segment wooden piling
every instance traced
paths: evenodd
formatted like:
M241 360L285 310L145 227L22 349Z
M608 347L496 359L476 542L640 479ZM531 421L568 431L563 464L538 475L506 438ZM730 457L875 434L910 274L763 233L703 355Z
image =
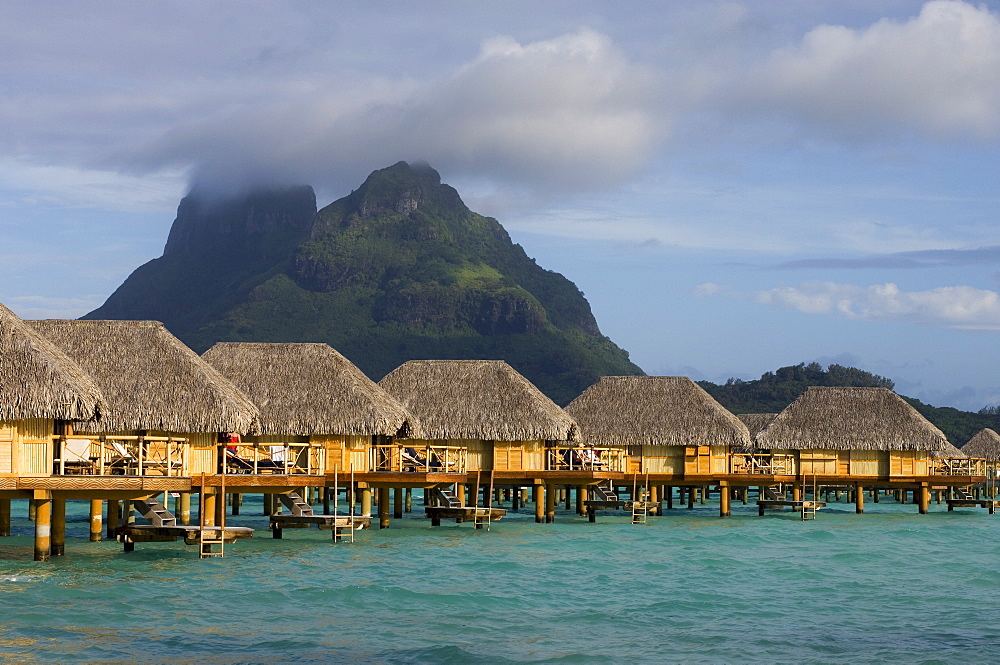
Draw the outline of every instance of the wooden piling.
M11 500L8 498L0 498L0 536L11 536Z
M695 495L697 491L695 487L686 487L687 495L687 510L693 510L695 501Z
M51 556L65 556L66 525L66 499L60 498L54 498L52 501L52 520L51 543Z
M408 513L412 512L413 505L413 501L412 488L407 487L409 488L405 488L404 503L404 511Z
M554 523L555 516L556 494L556 487L550 484L545 486L545 495L546 499L545 504L545 523Z
M29 500L28 507L28 512L27 519L30 521L35 521L36 517L37 506L34 502Z
M29 504L34 507L35 519L34 556L34 561L49 561L51 552L52 503L51 492L46 490L34 490L34 497Z
M927 514L929 509L930 497L930 489L926 483L922 483L917 491L919 507L919 514Z
M106 534L108 539L112 539L116 538L116 532L119 525L120 509L120 501L116 500L108 500L106 508Z
M671 486L665 486L665 491L664 491L666 502L666 506L668 510L673 509L673 492L674 488Z
M179 523L182 525L191 525L191 492L181 492L178 498L179 506Z
M545 520L545 486L541 484L535 484L533 487L533 497L535 505L535 523L543 523Z
M102 517L103 501L99 499L90 500L90 529L89 538L90 542L101 542L103 533L103 521Z
M864 514L864 488L859 485L856 488L855 494L856 514Z
M389 488L385 487L380 487L378 490L378 505L379 525L380 529L389 528L390 524L389 509Z
M403 489L398 487L393 489L393 519L402 519L404 502L403 497Z
M361 515L365 517L371 517L372 513L372 491L370 487L361 488L360 495L361 493Z
M512 509L515 512L519 510L520 506L520 499L521 491L519 486L514 486L511 491Z
M731 506L730 508L731 495L728 483L724 481L720 483L720 517L729 517L731 514Z

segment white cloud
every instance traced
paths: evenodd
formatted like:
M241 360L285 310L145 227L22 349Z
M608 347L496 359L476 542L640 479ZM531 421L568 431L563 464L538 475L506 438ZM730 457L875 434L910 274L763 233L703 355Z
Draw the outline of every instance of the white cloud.
M667 122L648 93L654 81L649 70L628 60L604 34L584 29L552 39L521 43L507 36L486 40L476 58L437 78L368 81L347 89L328 86L309 87L267 103L228 106L211 115L176 124L162 136L135 149L118 153L121 161L146 169L196 164L199 178L247 180L284 174L284 179L353 186L369 171L400 160L424 159L445 173L450 169L532 189L578 189L617 184L643 165L666 132Z
M795 286L781 287L753 293L753 298L760 303L816 314L832 314L855 320L914 323L928 326L971 330L1000 331L1000 293L966 286L941 287L925 291L904 292L894 283L864 286L829 282L810 282Z
M996 138L1000 133L1000 18L986 7L953 0L936 0L925 4L917 16L905 21L883 19L862 30L836 25L823 25L808 32L798 45L775 51L750 79L744 94L751 99L852 136L895 125L936 135Z
M725 290L724 286L711 282L707 282L696 286L691 293L696 297L710 296L715 295Z

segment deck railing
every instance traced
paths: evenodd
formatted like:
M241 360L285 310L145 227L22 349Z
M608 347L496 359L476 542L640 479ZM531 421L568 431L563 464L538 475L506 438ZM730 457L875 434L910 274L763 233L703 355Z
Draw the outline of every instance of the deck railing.
M370 452L370 468L372 472L415 473L466 473L468 447L454 446L428 445L418 446L401 444L372 445Z
M986 460L981 458L930 458L928 467L930 475L955 476L986 476Z
M624 472L626 464L626 450L619 448L573 447L565 448L547 448L546 471L601 471Z
M733 474L764 475L790 475L794 473L794 456L789 454L753 453L731 453L729 457L729 472Z
M187 438L175 437L108 435L54 435L53 440L55 454L53 458L53 473L58 476L79 475L171 476L176 477L185 475L189 447Z
M323 475L325 470L326 451L322 444L301 442L224 443L219 446L224 456L223 473L229 475Z

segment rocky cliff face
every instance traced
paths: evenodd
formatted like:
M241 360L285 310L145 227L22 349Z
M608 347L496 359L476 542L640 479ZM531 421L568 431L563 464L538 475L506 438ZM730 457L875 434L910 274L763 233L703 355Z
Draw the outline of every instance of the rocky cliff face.
M424 358L496 358L508 361L557 401L568 402L601 375L642 373L628 359L627 354L602 335L582 293L563 275L542 269L513 242L498 221L472 213L431 167L401 163L373 173L357 190L317 212L312 188L300 187L216 201L193 193L182 201L163 256L137 269L103 306L84 318L149 318L162 320L172 332L200 352L217 341L317 341L332 344L376 380L406 360Z

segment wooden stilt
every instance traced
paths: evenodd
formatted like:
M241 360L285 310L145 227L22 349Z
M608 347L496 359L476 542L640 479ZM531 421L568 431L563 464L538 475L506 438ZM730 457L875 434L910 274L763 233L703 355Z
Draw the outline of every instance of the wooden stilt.
M929 509L930 497L930 489L926 483L921 483L921 485L917 491L919 507L918 509L920 514L927 514Z
M666 508L669 510L673 509L673 494L674 488L671 486L665 486Z
M339 493L338 488L324 487L322 491L323 514L327 515L331 514L331 497L334 492Z
M380 487L378 490L378 505L379 523L380 529L389 528L390 524L389 501L389 488L385 487Z
M572 509L571 500L571 495L570 486L567 485L565 489L563 490L564 494L564 500L565 510L568 511Z
M103 521L102 517L103 501L99 499L90 500L90 525L89 540L92 542L101 542L103 533Z
M720 482L720 517L729 517L731 514L731 509L730 504L731 498L730 489L727 482Z
M701 505L705 505L709 492L709 486L699 487L699 502Z
M66 499L60 498L54 498L52 501L52 523L51 556L65 556L66 527Z
M693 510L694 508L696 488L692 487L686 487L687 495L687 510Z
M404 504L403 489L398 487L393 489L393 519L402 519L403 515L403 508Z
M35 503L29 500L28 507L28 512L27 519L30 521L34 521L36 518L37 507Z
M11 500L8 498L0 498L0 537L11 536Z
M792 491L792 501L802 501L802 486L798 483L794 483Z
M412 512L413 504L413 494L412 496L413 489L408 487L409 488L405 488L404 505L404 511L408 513Z
M654 484L649 487L650 493L650 497L649 499L653 504L651 511L653 515L660 515L660 487L658 484Z
M554 485L549 484L545 486L545 495L546 499L545 504L545 523L553 523L555 518L556 490Z
M117 529L119 525L120 509L120 502L117 500L108 500L106 510L106 532L108 540L116 538Z
M520 507L520 498L521 492L519 486L514 486L511 491L512 511L517 512Z
M587 485L579 485L576 489L576 511L578 515L582 516L586 514L586 509L585 502L587 494Z
M29 504L34 506L35 514L34 561L49 561L51 552L52 501L50 492L45 490L36 490Z
M230 493L231 499L231 507L232 505L231 514L234 516L238 516L240 513L242 501L242 494L238 493Z
M361 498L361 515L365 517L371 517L372 513L372 489L367 487L360 490Z
M545 486L541 484L535 484L533 487L533 497L535 505L535 523L543 523L545 520Z
M856 514L864 514L864 488L859 485L856 489L855 494Z
M179 498L179 523L182 525L191 525L191 492L181 492Z
M203 504L200 508L201 514L203 514L204 518L202 523L206 526L212 526L216 525L218 497L216 494L207 488L202 491L202 497Z

